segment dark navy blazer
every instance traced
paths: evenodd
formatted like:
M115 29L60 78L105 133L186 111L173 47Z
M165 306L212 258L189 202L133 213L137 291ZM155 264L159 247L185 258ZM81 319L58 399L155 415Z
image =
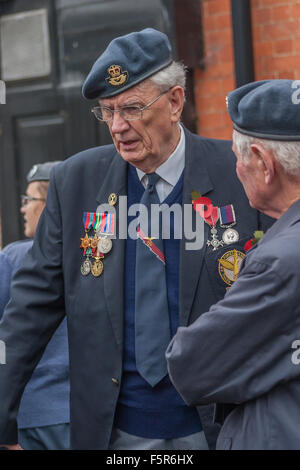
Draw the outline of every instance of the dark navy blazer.
M80 267L83 260L80 238L84 236L82 218L85 211L96 211L98 204L107 203L110 194L126 195L127 165L112 145L85 150L55 167L51 179L46 207L40 219L34 243L13 283L11 291L12 299L0 324L0 339L6 343L6 365L0 365L0 443L17 443L17 430L16 423L17 407L22 391L51 336L66 313L69 333L71 396L70 404L72 449L106 449L109 443L122 375L123 325L124 294L123 289L125 239L113 239L113 249L104 259L104 273L99 277L81 275ZM245 242L253 236L253 232L261 227L260 214L251 208L235 173L235 158L231 150L231 142L202 138L186 131L186 161L184 175L183 204L191 204L191 192L197 191L211 199L214 205L221 206L233 203L237 219L236 229L241 237L239 242L215 251L205 243L203 248L196 251L185 249L185 239L181 241L179 303L180 325L190 324L213 304L223 297L227 286L218 273L218 260L223 253L234 248L241 250ZM218 430L212 421L212 406L198 408L207 437L212 447ZM205 237L209 236L209 227L205 223ZM224 229L218 229L220 239Z

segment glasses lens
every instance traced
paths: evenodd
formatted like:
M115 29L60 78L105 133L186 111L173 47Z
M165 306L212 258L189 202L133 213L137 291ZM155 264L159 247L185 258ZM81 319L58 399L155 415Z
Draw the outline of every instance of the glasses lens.
M27 197L28 196L22 195L20 196L21 200L21 204L22 206L26 205L28 200Z
M98 120L103 121L108 121L112 120L113 116L112 110L109 109L111 108L101 107L94 107L92 110L93 113Z
M112 121L114 112L120 112L121 116L126 120L137 120L142 118L142 111L140 107L136 106L126 106L118 110L113 110L109 108L105 107L93 107L92 111L96 118L101 121Z
M136 120L141 119L142 115L142 113L141 109L137 106L126 106L120 109L120 113L123 118L127 120Z

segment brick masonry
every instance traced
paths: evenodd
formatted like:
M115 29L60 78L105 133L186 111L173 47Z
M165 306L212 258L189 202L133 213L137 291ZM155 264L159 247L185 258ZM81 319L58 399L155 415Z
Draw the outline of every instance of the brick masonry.
M195 90L197 113L198 133L207 137L231 139L232 126L227 114L225 99L228 92L235 88L233 41L231 18L231 0L200 0L202 7L205 55L202 67L196 70ZM282 78L300 79L300 0L251 0L251 7L255 80Z

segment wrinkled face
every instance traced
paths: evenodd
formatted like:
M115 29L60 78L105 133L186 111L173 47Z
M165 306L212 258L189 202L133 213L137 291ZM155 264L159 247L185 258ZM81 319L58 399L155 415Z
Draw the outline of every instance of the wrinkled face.
M133 121L127 121L117 112L114 113L113 121L107 123L114 143L118 151L124 160L146 172L152 172L168 158L174 150L179 140L180 134L178 123L182 109L183 103L183 90L179 87L173 87L148 108L144 110L142 119ZM124 106L136 105L144 107L161 93L159 89L148 80L114 97L100 100L98 104L114 109L118 109Z
M245 162L242 158L237 151L235 144L233 144L233 151L235 154L237 159L236 164L236 171L237 175L243 186L247 196L249 200L250 206L256 209L263 211L265 208L265 194L266 186L264 182L264 174L259 165L256 155L252 155L249 161Z
M20 210L23 215L24 219L24 233L26 237L30 238L34 237L37 225L41 214L45 206L45 201L41 200L33 200L27 202L27 204L22 206ZM40 191L40 183L37 181L29 183L27 187L26 194L27 196L36 198L41 199L39 198L44 198Z

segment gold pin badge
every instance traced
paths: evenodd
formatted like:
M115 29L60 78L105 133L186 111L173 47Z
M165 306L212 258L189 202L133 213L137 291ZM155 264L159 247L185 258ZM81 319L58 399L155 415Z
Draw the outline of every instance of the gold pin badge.
M109 196L108 201L109 205L114 206L117 202L117 195L115 193L111 193Z

